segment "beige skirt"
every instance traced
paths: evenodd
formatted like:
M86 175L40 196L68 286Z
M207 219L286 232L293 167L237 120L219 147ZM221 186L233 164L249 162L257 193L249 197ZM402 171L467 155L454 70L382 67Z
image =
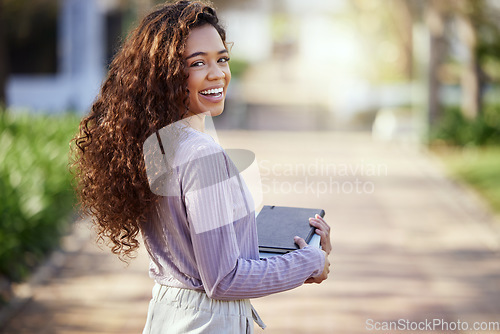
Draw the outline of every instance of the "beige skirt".
M224 301L211 299L204 292L193 290L169 287L156 283L153 289L152 299L149 306L147 319L143 334L163 334L210 333L225 334L254 333L254 321L262 328L266 327L248 299L231 301Z

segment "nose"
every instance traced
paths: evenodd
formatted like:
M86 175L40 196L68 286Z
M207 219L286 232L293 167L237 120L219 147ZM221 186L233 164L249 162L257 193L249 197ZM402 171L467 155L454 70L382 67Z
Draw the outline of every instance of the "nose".
M207 77L208 80L219 80L224 78L225 77L225 73L224 72L218 65L218 63L211 65L208 72Z

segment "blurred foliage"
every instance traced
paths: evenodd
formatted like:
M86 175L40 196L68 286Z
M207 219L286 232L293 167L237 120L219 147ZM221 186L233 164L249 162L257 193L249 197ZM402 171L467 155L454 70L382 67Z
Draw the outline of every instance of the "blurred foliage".
M76 115L43 116L24 114L0 113L0 267L0 275L12 281L19 281L26 277L30 269L39 263L49 251L58 245L60 238L68 224L70 214L73 210L74 194L71 185L71 176L68 170L68 143L77 131L79 119Z
M500 213L500 147L491 147L466 147L462 148L438 147L434 147L434 152L438 154L440 158L445 164L447 168L454 177L461 179L469 184L481 194L490 204L495 211Z
M238 78L242 76L243 74L247 69L249 65L250 64L246 61L241 59L237 59L231 58L230 63L231 76L234 78Z
M500 145L500 105L491 105L485 107L483 112L473 119L470 119L464 116L459 107L449 107L443 109L443 114L431 131L431 143L438 143L443 142L449 145L460 146L471 146Z
M412 24L418 19L418 14L412 11L411 0L373 0L369 1L361 0L350 0L349 2L351 13L348 24L352 25L360 32L361 44L365 52L370 55L369 61L364 64L365 70L365 77L373 83L388 83L412 80L413 58Z
M475 53L483 71L488 75L488 79L495 82L500 82L500 78L499 74L500 68L500 31L499 16L500 14L498 6L493 6L484 1L475 0L464 2L469 6L466 8L466 12L470 17L472 22L476 30L477 38L477 44L475 49Z

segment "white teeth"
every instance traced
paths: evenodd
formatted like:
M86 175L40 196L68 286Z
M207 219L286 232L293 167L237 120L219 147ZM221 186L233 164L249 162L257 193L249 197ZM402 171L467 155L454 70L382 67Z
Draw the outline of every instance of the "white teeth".
M217 89L212 89L201 91L200 93L205 95L210 94L216 94L221 93L223 92L223 88L215 88Z

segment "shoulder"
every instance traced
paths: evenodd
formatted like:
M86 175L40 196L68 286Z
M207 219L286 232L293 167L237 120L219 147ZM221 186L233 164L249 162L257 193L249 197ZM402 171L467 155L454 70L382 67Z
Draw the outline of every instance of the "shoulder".
M182 139L179 144L178 154L181 164L195 161L201 159L208 159L218 157L225 156L225 152L221 146L209 135L190 128L186 128L185 133L182 137Z
M236 174L236 170L223 148L208 135L194 130L189 130L187 136L182 142L178 151L176 164L182 186L186 193L195 190L216 191L232 177ZM215 184L220 186L214 188Z
M216 154L224 154L224 151L220 145L209 135L198 131L188 126L174 123L163 128L158 131L158 134L161 139L162 150L169 165L173 167L173 168L183 166L194 160L200 159L204 157Z
M232 166L232 162L222 147L209 135L198 131L188 127L180 138L182 138L179 142L178 148L176 152L174 166L179 167L180 172L191 172L198 177L213 177L217 175L230 175L234 174Z

